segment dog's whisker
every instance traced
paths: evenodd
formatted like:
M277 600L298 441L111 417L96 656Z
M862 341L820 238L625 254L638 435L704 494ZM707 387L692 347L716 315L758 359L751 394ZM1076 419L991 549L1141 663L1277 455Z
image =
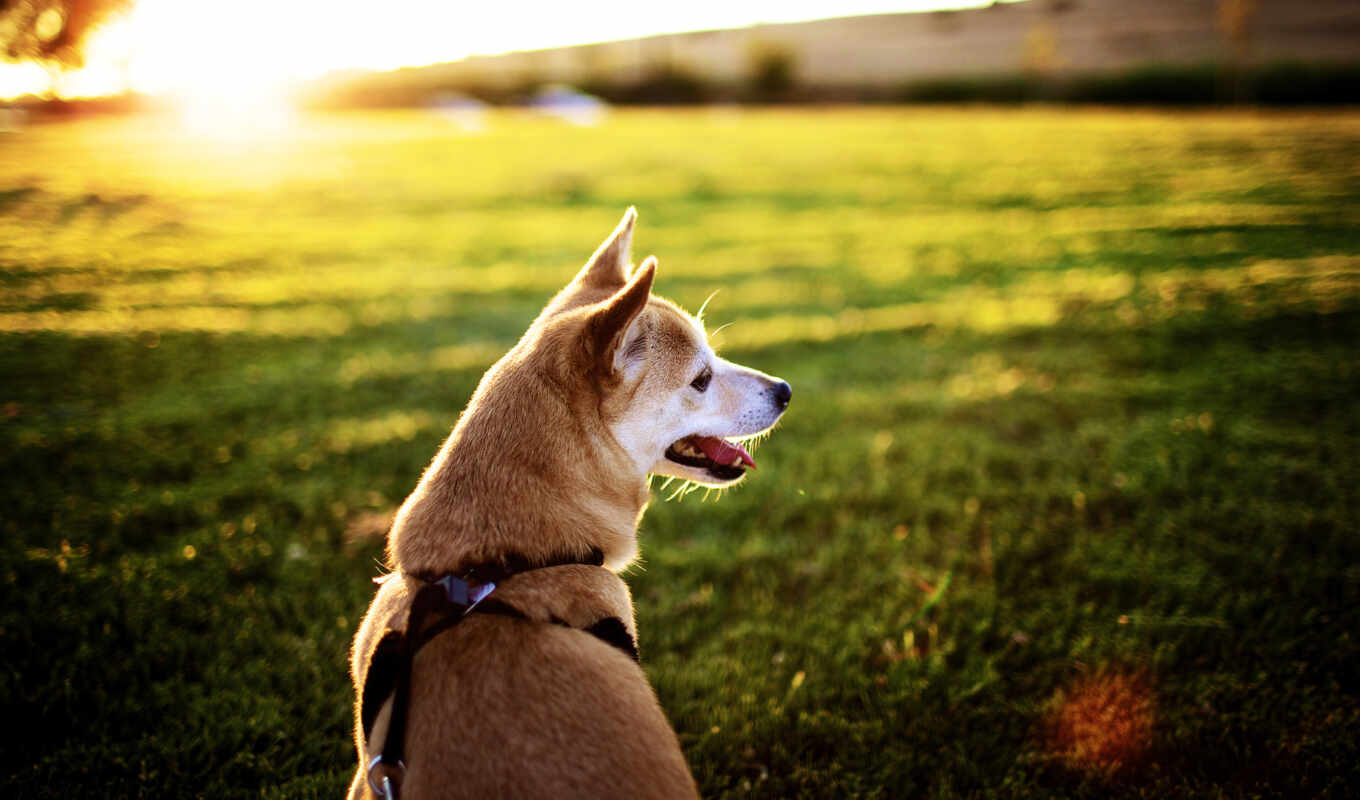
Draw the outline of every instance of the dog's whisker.
M694 317L702 324L705 311L710 302L722 289L715 289L703 302Z

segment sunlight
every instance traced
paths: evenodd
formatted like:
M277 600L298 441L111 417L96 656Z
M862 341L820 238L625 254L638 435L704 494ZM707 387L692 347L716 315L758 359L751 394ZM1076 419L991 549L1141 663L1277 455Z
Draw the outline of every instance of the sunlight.
M132 88L145 93L191 98L198 103L205 95L238 98L257 92L277 92L280 85L299 77L299 68L317 48L315 40L306 37L307 27L298 7L292 4L267 4L256 1L232 4L230 8L161 0L141 0L128 23L135 31L130 73ZM240 105L235 100L226 105Z
M134 16L129 14L117 17L91 34L85 48L86 67L57 75L55 82L56 93L63 98L95 97L123 93L132 88L131 73L132 55L137 44L138 32L133 22Z
M396 441L410 441L418 435L447 430L448 421L436 418L422 410L395 410L367 417L339 419L329 424L322 438L321 446L329 452L339 454L386 444Z
M35 64L29 63L20 64L0 64L0 99L14 98L25 94L38 92L46 84L48 79L47 74L43 68Z
M84 68L54 77L32 64L0 64L0 99L50 90L64 99L133 92L159 96L193 96L198 105L204 95L278 89L337 69L384 70L454 61L465 57L640 37L650 35L859 14L911 11L983 4L977 0L857 0L837 4L821 0L762 1L736 4L709 0L683 5L641 5L612 0L557 6L511 0L483 8L425 0L394 0L380 7L350 2L240 0L232 5L189 0L138 0L131 11L115 18L90 37Z
M199 138L229 140L257 139L275 136L293 127L296 120L296 112L290 99L285 92L276 87L241 87L234 92L232 87L220 87L217 91L186 93L177 95L178 113L181 125L189 133Z

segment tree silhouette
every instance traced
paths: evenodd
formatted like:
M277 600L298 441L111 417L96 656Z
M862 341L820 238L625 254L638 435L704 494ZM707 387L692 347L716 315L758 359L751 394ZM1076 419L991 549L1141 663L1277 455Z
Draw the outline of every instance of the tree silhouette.
M41 63L49 68L73 68L83 66L85 44L89 35L114 13L132 6L133 0L0 0L0 57L10 61L31 61Z

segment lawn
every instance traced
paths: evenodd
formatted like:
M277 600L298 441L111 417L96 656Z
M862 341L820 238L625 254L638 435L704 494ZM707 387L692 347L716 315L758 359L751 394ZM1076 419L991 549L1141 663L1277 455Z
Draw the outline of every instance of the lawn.
M354 766L346 649L379 575L385 528L486 369L633 203L640 212L635 254L660 256L657 291L694 310L716 291L705 315L721 353L790 381L794 402L745 484L720 496L660 490L642 524L643 561L626 574L637 604L643 661L706 797L1351 796L1360 781L1360 113L1165 113L1022 109L620 111L592 129L500 111L478 132L417 112L302 118L290 129L187 135L168 117L48 123L0 136L0 475L0 783L11 797L338 797Z

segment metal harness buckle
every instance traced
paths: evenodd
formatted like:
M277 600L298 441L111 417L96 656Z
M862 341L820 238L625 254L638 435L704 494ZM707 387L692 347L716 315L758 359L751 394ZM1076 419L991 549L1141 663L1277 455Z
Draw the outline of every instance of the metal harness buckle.
M397 800L397 792L401 782L405 778L406 768L403 761L398 761L394 764L385 762L381 753L370 761L367 778L370 788L380 797L390 800Z
M495 582L488 582L484 584L477 584L449 575L433 582L443 588L446 599L451 603L464 607L464 614L470 612L479 602L492 593L496 587Z

